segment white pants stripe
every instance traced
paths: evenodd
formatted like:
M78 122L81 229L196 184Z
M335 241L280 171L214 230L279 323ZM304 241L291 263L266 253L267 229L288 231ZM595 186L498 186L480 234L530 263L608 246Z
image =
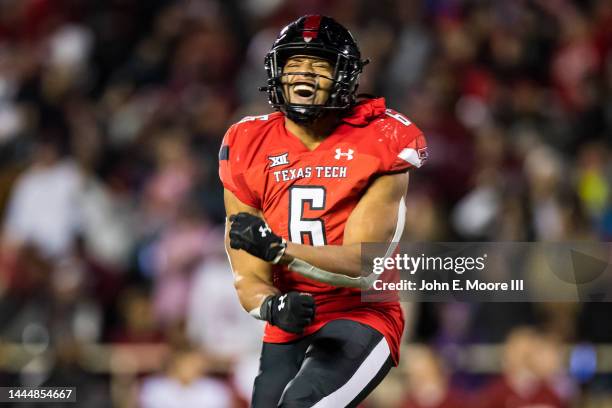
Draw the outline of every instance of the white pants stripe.
M370 382L379 372L390 355L390 349L384 336L362 363L353 375L347 382L337 390L323 398L312 407L314 408L337 408L347 406Z

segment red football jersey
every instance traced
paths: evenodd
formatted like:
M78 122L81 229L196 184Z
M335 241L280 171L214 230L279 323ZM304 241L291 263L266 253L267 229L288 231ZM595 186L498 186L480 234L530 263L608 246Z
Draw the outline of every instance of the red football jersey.
M380 175L403 172L413 167L420 167L426 156L426 143L422 132L405 117L385 107L384 98L366 100L356 105L349 116L314 150L310 150L284 127L284 114L278 112L261 116L247 117L230 127L224 138L220 153L220 177L225 188L231 191L240 201L263 212L264 218L273 231L287 240L296 243L314 245L342 245L346 221L373 179ZM362 302L359 289L339 288L317 282L290 271L285 266L273 266L273 284L282 292L294 291L310 293L314 296L317 308L314 322L300 335L291 334L269 324L265 328L264 342L285 343L316 331L326 323L336 319L350 319L370 326L385 335L396 363L404 322L399 302Z

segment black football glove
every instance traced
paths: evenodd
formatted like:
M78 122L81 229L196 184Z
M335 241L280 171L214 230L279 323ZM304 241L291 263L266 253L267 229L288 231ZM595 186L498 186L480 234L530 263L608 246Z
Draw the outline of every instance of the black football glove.
M279 236L273 233L263 219L248 213L242 212L228 217L231 224L229 234L231 248L236 249L241 249L265 261L277 264L286 249L286 242Z
M315 303L314 299L311 295L294 292L287 292L289 293L269 297L265 299L260 308L260 314L261 318L278 327L287 332L299 334L303 332L304 328L312 322L315 314Z

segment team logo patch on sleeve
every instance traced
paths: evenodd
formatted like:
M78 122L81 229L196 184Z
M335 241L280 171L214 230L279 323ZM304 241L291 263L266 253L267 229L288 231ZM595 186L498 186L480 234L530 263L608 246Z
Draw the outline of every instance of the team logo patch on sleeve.
M412 148L404 148L398 155L399 158L409 163L418 168L424 164L428 157L427 148L423 148L416 150Z
M270 159L270 164L269 168L270 168L282 165L288 165L289 163L288 157L288 153L289 152L274 156L268 156L269 161Z

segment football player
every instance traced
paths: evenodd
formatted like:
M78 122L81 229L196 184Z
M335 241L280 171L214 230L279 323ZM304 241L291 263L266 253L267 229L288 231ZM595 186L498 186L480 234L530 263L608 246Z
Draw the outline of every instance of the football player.
M359 48L348 30L331 18L317 15L300 17L283 29L264 60L269 82L263 87L277 113L245 118L227 130L220 151L220 176L225 189L227 220L226 246L235 278L235 286L242 306L256 318L267 321L258 376L255 380L252 407L332 407L355 406L373 390L397 362L404 322L399 302L361 302L361 290L368 287L368 278L361 276L361 242L398 242L403 229L409 169L422 166L426 155L426 143L421 131L404 116L386 107L383 98L356 99L358 78L367 61L362 60Z

